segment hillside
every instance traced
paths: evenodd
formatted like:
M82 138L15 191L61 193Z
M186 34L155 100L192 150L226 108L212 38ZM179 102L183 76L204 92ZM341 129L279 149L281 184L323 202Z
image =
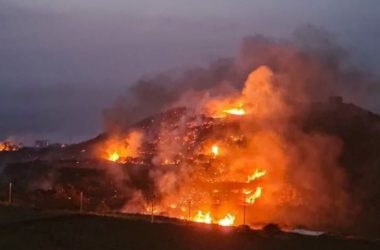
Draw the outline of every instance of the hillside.
M62 250L69 249L185 249L255 249L259 250L270 249L343 249L352 250L356 249L365 250L378 249L379 245L373 242L351 239L346 239L330 236L312 237L286 233L280 233L269 235L262 231L241 230L230 228L224 228L216 226L200 225L181 225L162 223L151 223L141 220L122 219L89 215L69 214L61 214L42 216L43 212L31 211L0 206L0 218L13 217L13 222L0 219L0 248L12 250L21 249L47 249L51 250L58 249ZM25 216L20 221L16 216Z
M80 191L85 194L84 205L87 211L107 212L124 210L127 201L134 200L134 195L131 188L142 190L148 201L155 191L150 171L159 140L160 125L164 122L174 129L178 128L178 123L186 113L186 109L174 109L144 120L124 130L138 129L145 131L152 138L142 146L143 154L138 158L131 158L125 163L114 163L103 158L98 152L108 140L109 135L103 134L94 139L77 144L64 147L50 147L41 149L31 148L24 148L14 152L0 152L0 165L2 169L0 177L0 200L7 200L9 182L13 182L13 201L20 205L45 209L79 209ZM372 238L379 237L380 227L380 182L380 157L377 152L380 142L380 117L355 105L337 101L333 99L328 102L310 104L305 112L295 117L294 124L300 124L305 133L314 134L322 133L338 138L343 146L339 161L345 176L344 188L349 201L346 209L356 215L345 219L351 222L345 228L328 225L316 225L314 229L322 229ZM195 125L193 117L186 123L187 131L194 138L188 144L186 154L175 161L189 162L194 165L198 164L202 169L210 169L211 165L218 161L208 159L206 154L192 155L197 146L210 136L215 138L231 131L240 131L239 120L235 119L224 121L207 117L200 117L201 125ZM246 184L236 183L213 183L211 188L226 189L246 187ZM179 167L176 162L160 166L172 171ZM244 138L228 143L239 146L245 143ZM211 185L200 182L196 185L203 186ZM162 212L164 216L169 214Z

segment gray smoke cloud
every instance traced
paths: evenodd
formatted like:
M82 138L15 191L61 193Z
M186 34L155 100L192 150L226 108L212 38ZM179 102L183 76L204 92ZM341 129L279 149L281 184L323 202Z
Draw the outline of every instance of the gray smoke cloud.
M121 129L139 120L155 114L177 101L185 92L193 90L198 91L209 89L225 81L234 82L238 80L233 61L229 59L219 59L205 68L193 68L184 72L179 74L171 73L164 73L141 80L128 88L125 95L118 98L115 102L113 107L109 108L104 111L104 125L106 130Z
M380 78L373 73L366 71L352 59L348 50L338 44L335 36L322 28L311 25L306 25L295 30L291 39L279 39L258 35L245 37L242 41L239 55L233 59L223 59L217 60L205 68L193 68L180 73L164 73L143 79L128 87L125 95L121 96L115 101L114 106L104 111L104 124L106 130L120 129L141 119L159 112L175 103L186 93L190 91L201 91L225 84L234 87L240 87L251 70L263 65L269 66L276 74L281 89L290 100L299 102L318 101L324 101L331 95L342 95L347 102L353 102L373 110L379 110L379 105L376 97L379 92Z

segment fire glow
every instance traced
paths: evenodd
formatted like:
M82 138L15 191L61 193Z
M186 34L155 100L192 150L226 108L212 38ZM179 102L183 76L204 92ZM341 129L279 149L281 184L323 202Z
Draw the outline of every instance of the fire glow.
M247 183L251 183L253 181L262 177L266 175L266 171L265 170L261 171L256 169L254 173L252 175L248 176Z
M204 142L198 142L192 145L200 146L195 148L192 154L185 156L185 147L189 148L196 138L191 132L180 136L176 130L163 130L166 134L158 136L156 154L150 162L161 166L176 167L179 169L183 161L193 162L192 169L200 169L193 173L191 179L188 179L184 186L196 190L187 192L181 195L191 196L186 198L196 205L197 213L193 216L187 215L189 210L178 204L183 204L182 197L178 196L172 198L172 202L168 204L164 203L155 208L156 214L159 211L164 211L170 215L179 218L187 218L193 222L209 224L217 224L221 226L233 226L241 222L243 216L238 208L241 203L241 196L238 195L232 198L233 202L220 211L215 210L215 205L211 204L220 202L218 196L229 192L233 196L232 190L224 190L222 191L217 188L212 188L208 191L207 185L212 185L225 182L232 182L238 180L245 180L239 184L241 192L245 192L244 204L253 205L263 194L261 185L253 191L244 189L244 184L254 184L259 179L266 175L266 170L260 169L255 169L254 172L248 172L246 168L236 172L231 172L228 169L238 163L240 158L244 158L249 157L249 153L245 155L235 155L234 152L244 138L244 133L240 134L234 133L220 136L215 140L205 138ZM133 131L124 135L122 134L110 137L107 141L105 146L102 150L107 151L105 156L107 160L121 164L128 164L130 157L137 157L141 156L141 147L144 135L142 131ZM208 104L214 114L221 114L218 118L220 123L224 120L229 121L228 116L245 116L247 113L243 106L245 106L244 98L239 98L231 102L231 100L212 102ZM173 179L178 178L168 172L163 178L161 183L155 184L159 187L171 188ZM194 162L198 155L204 154L203 160ZM163 174L159 172L151 173L152 176ZM219 157L221 154L221 145L223 145L223 157ZM206 167L207 171L203 173L202 164ZM213 200L210 195L214 196L218 200ZM197 182L204 183L198 187ZM196 149L203 148L201 153ZM232 138L231 142L227 142L228 138ZM202 203L206 201L210 203L207 205ZM204 148L209 151L205 153Z
M120 171L114 171L118 178L128 185L128 198L122 211L140 213L147 212L146 205L152 203L153 214L184 219L199 223L232 226L271 222L278 207L287 207L282 205L303 204L304 200L302 196L303 189L288 183L286 176L298 172L287 169L291 162L299 163L298 154L307 150L314 150L314 139L320 144L327 143L322 139L303 135L301 130L295 134L303 139L305 144L311 144L313 147L300 148L280 133L292 125L278 129L287 118L284 118L284 104L272 86L272 71L266 67L261 67L250 74L240 94L228 97L221 97L201 102L202 107L194 109L174 109L145 120L137 132L134 128L110 135L100 149L101 158L117 163L112 167L120 167ZM140 170L130 166L141 166ZM240 117L234 120L230 115ZM323 178L308 178L314 180Z
M117 162L120 158L119 154L116 152L114 152L110 154L109 153L108 160L113 162Z
M106 145L100 149L104 158L112 162L125 163L127 162L128 157L138 157L139 151L138 149L140 146L142 134L138 131L132 131L126 136L111 137L106 141Z
M251 195L252 191L248 190L245 190L243 191L245 195L249 195L248 196L245 201L246 203L250 204L254 204L257 199L261 197L262 193L262 187L257 187L256 191L252 194Z
M219 147L216 145L214 145L211 147L211 151L214 156L218 156L219 154Z
M194 222L209 224L213 223L212 222L212 219L210 213L210 212L205 213L200 210L199 210L196 215L193 219Z
M246 114L245 110L241 108L234 108L232 109L224 110L223 113L229 114L231 115L242 116Z
M233 226L235 221L235 216L231 214L227 214L225 217L218 222L218 225L223 226Z
M197 137L191 129L184 127L177 131L175 123L165 125L174 127L170 129L162 128L156 140L152 142L155 146L153 157L147 163L156 165L158 169L148 175L161 178L159 183L154 184L157 192L170 192L166 197L169 203L161 202L154 208L155 214L162 212L176 218L187 218L193 222L209 224L216 224L222 226L233 226L243 222L242 219L247 217L241 213L242 196L234 193L234 189L227 189L223 187L225 182L230 183L236 182L240 189L239 193L244 193L244 204L252 206L263 194L263 189L260 181L260 186L255 185L256 181L262 178L267 174L266 165L254 170L245 167L239 162L251 161L251 152L239 151L246 136L244 131L228 131L212 138L207 133L202 141L196 141ZM127 133L110 136L102 150L106 151L105 158L109 161L128 165L129 159L142 156L141 148L144 140L144 131L132 131ZM244 96L211 101L206 105L211 117L218 113L216 122L241 122L251 117L245 116L247 111L244 107L251 107ZM170 173L171 169L177 169L181 174L181 166L186 162L191 174L177 187L185 190L179 195L172 191L178 176L174 173ZM186 204L190 201L197 212L191 217L189 208L183 207L184 201L181 199L186 199ZM240 120L228 119L229 116L242 116ZM230 196L228 200L223 200L223 195ZM218 209L218 204L224 204L224 208ZM223 157L221 157L221 147L223 147ZM214 187L221 184L221 188ZM263 74L268 74L264 69ZM257 139L258 144L261 139ZM249 184L249 188L245 187Z
M199 223L209 224L213 224L213 223L217 224L221 226L233 226L235 222L235 217L234 215L230 213L226 215L226 216L215 223L212 217L210 212L202 212L200 209L194 217L193 217L192 221Z
M16 151L18 150L18 146L8 141L4 141L6 142L0 142L0 152L5 151L3 152Z

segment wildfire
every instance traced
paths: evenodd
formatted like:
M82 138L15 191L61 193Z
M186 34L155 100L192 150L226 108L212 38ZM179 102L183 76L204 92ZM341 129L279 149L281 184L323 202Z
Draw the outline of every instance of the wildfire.
M214 156L217 156L219 153L219 147L217 145L213 145L211 148L211 151Z
M120 159L120 156L116 151L112 153L110 155L109 153L108 159L109 161L116 162Z
M210 213L211 212L204 213L200 210L199 210L196 215L193 219L194 222L209 224L211 224L212 223L212 219Z
M149 122L141 127L133 128L139 131L128 133L124 132L111 135L102 147L103 158L113 162L124 163L130 160L131 166L142 165L158 197L154 205L160 208L160 212L176 218L186 218L191 221L199 223L229 226L237 225L240 218L244 218L240 207L243 200L242 190L244 186L244 205L255 204L243 207L250 213L255 209L259 210L249 222L263 221L271 216L271 211L263 211L263 207L267 206L272 200L272 190L282 190L280 186L266 186L265 182L282 176L282 168L271 168L271 165L283 166L281 161L285 158L281 141L276 132L272 131L271 126L267 129L253 124L252 130L250 119L258 120L260 126L260 118L267 119L260 112L267 110L266 101L262 106L261 94L254 95L256 88L260 91L264 91L263 96L270 99L273 95L267 95L267 89L261 80L267 78L267 73L264 68L263 77L260 70L257 81L250 80L241 96L220 97L202 102L203 107L199 109L180 112L169 111L156 118L152 118ZM128 204L133 211L138 211L138 204L150 199L145 193L144 187L138 188ZM140 175L135 177L133 173L126 172L132 180L137 177L140 183ZM191 202L188 208L186 204L189 199ZM260 197L260 206L256 206ZM251 164L255 164L254 168L250 168ZM261 178L266 179L261 183ZM265 194L265 199L261 198Z
M262 187L257 187L256 191L252 195L248 196L245 200L246 203L250 204L254 204L257 198L258 200L259 196L260 198L262 194ZM252 193L252 191L248 190L243 190L244 194L248 195Z
M277 91L272 91L270 79L272 74L267 68L262 68L251 76L240 96L225 97L224 92L213 99L213 90L193 98L202 98L193 109L180 109L161 113L134 125L108 133L100 140L96 140L96 154L104 168L111 167L111 171L105 172L105 177L114 179L106 180L106 184L98 188L107 188L104 193L111 193L110 197L104 197L104 208L116 209L123 204L123 211L130 213L142 213L180 218L199 223L232 226L242 222L248 224L277 221L278 216L273 211L279 208L295 207L304 202L303 195L314 195L305 197L307 202L331 187L327 186L320 190L319 180L324 176L308 177L315 171L300 171L300 168L288 169L288 163L298 162L305 159L309 161L302 165L313 164L317 157L331 149L337 152L329 158L338 158L339 151L334 144L330 146L328 138L311 135L304 136L296 134L301 143L293 146L293 141L281 133L288 133L288 123L279 128L270 123L285 122L288 114L283 115L282 96L277 97ZM291 178L284 178L291 173L296 173L294 180L305 179L311 181L306 191L302 185L285 182ZM314 139L318 142L317 146L329 146L322 153L314 152ZM0 151L9 150L7 144L0 142ZM319 211L314 207L305 211ZM291 121L293 126L293 112L290 112ZM285 217L285 222L294 219ZM105 164L106 160L115 163ZM333 162L328 161L328 168ZM189 106L195 102L191 99ZM302 216L306 213L301 209ZM315 186L314 180L318 181Z
M266 171L265 170L261 171L256 169L254 173L252 175L248 176L247 183L251 183L253 181L266 175Z
M249 195L245 200L246 203L250 204L254 204L257 198L258 199L262 194L262 187L258 186L256 190L251 196L250 194L253 192L250 190L243 190L243 192L245 195ZM255 171L252 175L248 176L247 183L250 183L255 180L260 178L266 175L266 171L264 170L261 171L257 169L255 169Z
M246 114L245 110L241 108L234 108L232 109L224 110L223 113L229 114L231 115L242 116Z
M210 212L204 213L200 209L192 220L195 222L208 224L212 224L213 222L212 216L211 216ZM218 221L218 225L223 226L233 226L235 221L235 215L228 213L226 216Z
M219 220L218 224L222 226L233 226L235 221L235 216L232 214L227 214L223 219Z
M224 118L230 115L231 116L243 116L247 114L247 109L243 108L246 103L242 98L236 98L232 99L228 98L227 99L209 100L205 107L207 111L208 114L212 115L212 117L217 118Z
M141 143L142 133L139 131L131 131L128 135L124 137L120 137L116 136L108 139L105 146L101 148L102 152L104 158L110 161L115 162L126 163L128 157L138 157L139 153L139 148Z
M5 151L16 151L18 150L18 146L11 143L11 142L6 141L4 142L0 142L0 152Z

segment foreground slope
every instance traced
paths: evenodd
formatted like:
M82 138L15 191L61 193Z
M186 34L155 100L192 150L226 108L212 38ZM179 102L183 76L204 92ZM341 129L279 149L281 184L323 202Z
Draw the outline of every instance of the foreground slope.
M337 238L329 236L311 237L282 233L269 236L261 231L248 231L204 225L183 225L164 223L151 223L147 221L115 218L89 215L67 214L63 213L54 215L45 212L6 207L0 206L0 249L45 249L49 250L60 249L89 249L93 250L100 249L253 249L257 250L266 249L357 249L363 250L380 249L378 243L359 240ZM12 218L6 221L3 218Z

